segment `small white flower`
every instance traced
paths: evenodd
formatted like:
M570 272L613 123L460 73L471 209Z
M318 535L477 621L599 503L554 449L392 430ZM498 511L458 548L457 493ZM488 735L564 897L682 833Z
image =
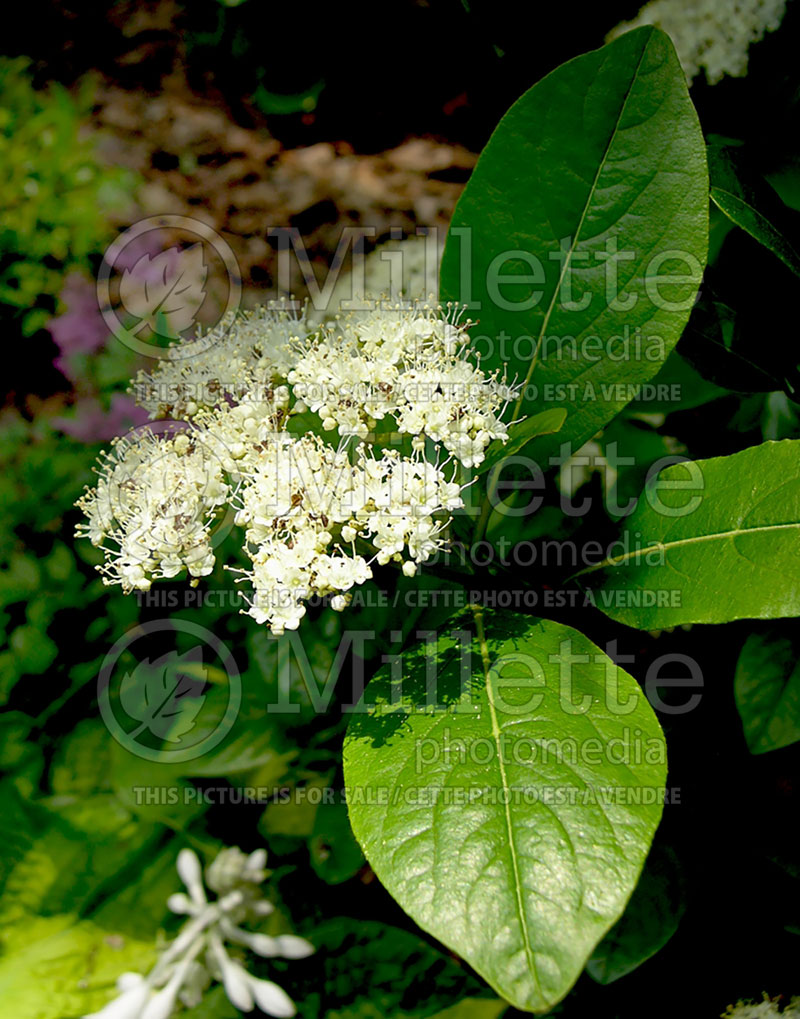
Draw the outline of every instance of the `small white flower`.
M211 544L211 525L230 494L230 487L223 475L223 463L198 436L172 433L160 436L145 428L116 441L104 457L96 487L85 494L78 504L87 515L88 521L78 525L77 536L88 536L93 544L103 548L106 560L98 568L107 584L120 584L124 591L149 589L153 579L173 577L185 569L192 578L207 575L213 569L214 556Z

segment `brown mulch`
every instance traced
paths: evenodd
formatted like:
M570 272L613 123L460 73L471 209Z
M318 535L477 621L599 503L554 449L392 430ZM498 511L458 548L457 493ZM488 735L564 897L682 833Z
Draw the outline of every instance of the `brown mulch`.
M369 228L367 247L387 237L392 227L411 235L417 226L444 228L477 156L466 149L427 138L411 138L398 147L376 155L356 154L346 142L286 149L264 129L248 129L233 123L225 111L192 93L177 70L164 79L161 95L125 90L107 81L99 86L96 96L93 128L97 131L100 154L106 161L136 170L144 182L136 195L135 218L170 213L193 217L216 229L233 248L241 267L246 304L274 291L277 241L267 239L268 227L297 227L321 281L345 226ZM302 295L305 289L297 261L293 259L292 292Z

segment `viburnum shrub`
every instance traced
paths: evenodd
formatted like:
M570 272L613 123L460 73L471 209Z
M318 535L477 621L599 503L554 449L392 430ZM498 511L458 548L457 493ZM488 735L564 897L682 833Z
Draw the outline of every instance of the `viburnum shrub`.
M524 1011L547 1011L566 995L585 967L600 981L634 968L667 942L675 926L654 923L643 870L667 795L667 741L637 680L548 606L582 605L638 630L795 616L800 608L800 444L785 439L694 462L666 449L642 490L611 513L616 532L585 539L562 589L536 602L513 596L536 590L536 564L509 569L500 550L527 538L575 534L575 520L535 514L549 487L571 492L570 469L610 461L611 422L635 399L643 422L653 417L643 393L669 391L675 350L697 300L708 248L709 179L706 149L680 64L666 34L642 27L560 67L522 96L497 126L455 210L441 264L439 301L378 299L321 323L284 303L230 320L170 352L132 387L153 423L112 446L81 505L88 519L79 531L105 550L100 569L106 583L147 591L155 579L187 576L195 586L212 572L221 534L238 533L243 559L226 562L246 592L246 612L277 636L286 630L315 635L309 603L319 598L342 612L371 576L400 585L445 580L456 593L450 618L397 655L388 655L352 711L342 757L351 827L378 879L417 924L470 964L501 997ZM728 164L728 184L710 192L723 211L768 247L776 236L738 200ZM482 575L469 550L488 545L499 553ZM743 717L760 712L744 679L740 687ZM790 722L758 752L798 737ZM631 479L620 470L605 482L619 497ZM753 721L753 741L765 734Z
M463 506L456 468L479 465L493 440L505 442L509 433L500 416L515 392L494 373L487 376L469 355L466 327L430 308L404 310L390 306L308 333L304 319L275 308L228 323L186 347L175 347L154 372L139 376L140 402L156 416L176 413L188 421L189 428L162 436L147 428L117 442L105 459L99 483L80 501L89 521L79 530L105 549L104 578L127 589L149 589L152 579L187 572L195 582L213 570L212 524L224 505L232 506L252 568L243 574L253 585L249 613L276 633L299 626L309 596L333 594L333 608L345 608L349 589L371 577L371 563L399 562L408 577L441 546L448 513ZM315 415L324 437L307 428L306 416ZM391 446L393 437L408 438L405 449ZM388 423L392 431L374 433Z

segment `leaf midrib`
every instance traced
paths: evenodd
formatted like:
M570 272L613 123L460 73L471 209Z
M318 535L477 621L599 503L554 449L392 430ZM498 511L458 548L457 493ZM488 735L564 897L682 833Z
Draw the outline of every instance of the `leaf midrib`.
M602 156L587 196L568 252L565 258L555 287L543 319L529 368L520 391L520 396L516 402L512 418L516 419L519 415L524 398L524 393L534 373L543 339L565 276L570 267L589 210L597 190L599 180L616 137L629 100L640 71L644 56L650 44L650 36L643 46Z
M578 572L574 576L581 576L602 569L615 566L636 557L643 556L655 551L667 551L678 547L717 540L723 540L747 534L766 533L783 530L800 529L800 521L790 523L767 525L749 528L738 528L702 535L697 535L665 542L661 541L655 542L643 549L636 550L614 557L609 558L599 563Z
M512 863L517 910L529 972L539 996L544 997L534 951L529 938L527 921L523 899L521 877L517 859L517 852L510 810L510 788L506 774L501 742L501 734L489 676L491 662L483 622L483 610L479 607L473 607L484 675L486 693L491 718L492 732L496 747L496 753L502 786L504 792L503 801L508 839L509 852Z

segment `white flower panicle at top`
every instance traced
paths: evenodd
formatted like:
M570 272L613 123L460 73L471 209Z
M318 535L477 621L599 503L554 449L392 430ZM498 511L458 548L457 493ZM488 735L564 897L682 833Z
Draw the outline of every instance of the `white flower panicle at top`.
M442 544L440 534L446 523L435 515L461 507L461 487L447 478L442 468L419 458L404 457L394 450L384 450L379 458L363 443L355 451L353 465L343 449L335 450L313 434L299 438L279 432L237 494L239 508L234 521L245 527L246 550L254 565L241 575L253 584L249 613L259 622L268 622L273 632L296 628L306 611L303 602L313 596L334 595L333 608L345 608L350 589L372 577L371 562L401 561L406 575L414 575L416 564L427 560ZM355 549L359 540L374 550L370 562Z
M167 904L172 912L189 917L176 938L166 946L149 974L125 973L116 981L120 994L99 1011L83 1019L167 1019L186 1008L196 1008L212 981L221 983L230 1002L243 1012L251 1012L256 1006L269 1017L292 1017L297 1012L290 997L274 982L252 975L245 966L246 950L264 958L301 959L313 953L314 947L305 939L292 935L270 936L245 929L240 925L256 922L273 912L274 906L263 897L261 885L265 878L266 851L262 849L247 855L234 847L223 849L206 869L204 882L200 862L194 851L182 849L177 858L177 871L188 892L171 895ZM209 902L206 886L217 895Z
M243 549L250 568L234 570L252 587L247 612L278 634L298 626L311 596L330 596L333 609L347 606L352 588L372 577L372 565L396 561L409 577L445 543L450 514L463 506L458 470L480 465L490 442L509 438L502 416L515 392L498 374L486 374L468 350L467 324L458 309L378 305L370 311L354 313L311 332L304 316L280 306L246 317L177 349L136 387L153 418L168 412L186 417L185 431L160 437L147 429L116 443L101 465L99 482L79 503L89 519L77 531L105 550L105 562L99 567L106 583L120 583L125 591L148 589L153 579L175 577L185 569L194 582L214 569L212 528L227 506L234 510L234 524L244 529Z
M762 39L766 32L774 31L779 27L786 9L786 0L653 0L642 8L634 20L619 25L609 33L609 40L615 38L631 29L645 25L656 25L671 36L679 59L689 82L703 69L709 84L717 84L726 74L736 77L746 75L749 45Z
M341 594L372 576L364 557L347 553L334 544L334 533L350 520L355 502L357 480L346 452L334 449L314 435L296 437L284 432L276 434L263 451L257 467L241 488L235 522L245 527L246 551L252 561L252 569L241 574L254 585L249 612L258 622L267 622L274 633L296 628L305 612L302 602L314 595ZM345 607L337 601L333 607Z

